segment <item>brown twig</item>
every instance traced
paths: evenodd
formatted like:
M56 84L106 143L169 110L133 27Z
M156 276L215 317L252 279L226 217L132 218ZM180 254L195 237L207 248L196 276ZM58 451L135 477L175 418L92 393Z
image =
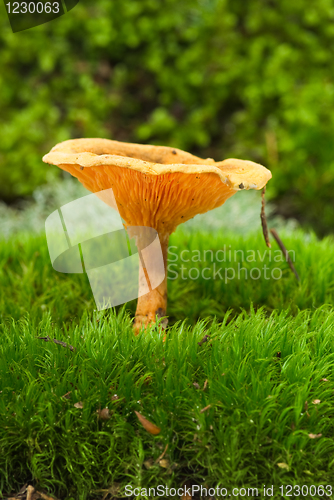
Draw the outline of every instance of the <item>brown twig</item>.
M38 339L42 339L41 340L54 342L54 343L62 345L64 347L68 347L71 351L76 350L76 347L73 347L73 346L66 343L58 340L56 339L52 339L48 336L44 337L38 337Z
M166 444L166 446L164 450L160 456L155 460L155 463L159 463L160 461L164 456L168 448L168 444Z
M120 487L121 486L117 483L113 483L108 489L97 489L92 491L95 493L104 493L106 494L102 497L105 498L109 494L113 495L112 496L113 499L116 495Z
M294 273L297 280L298 281L300 281L300 278L292 262L288 252L285 246L282 241L278 235L276 230L274 229L270 229L270 231L273 236L278 244L288 263L290 268L293 272Z
M25 494L27 489L28 483L25 483L23 487L20 490L15 496L15 498L17 497L21 497Z
M72 391L68 391L67 393L62 396L62 397L66 399L70 399L71 396L70 395Z
M30 485L28 485L27 490L26 500L32 500L32 496L35 491L34 487Z
M53 497L49 496L42 492L40 492L36 490L35 489L36 493L38 493L40 495L43 500L57 500L56 497Z
M269 238L267 222L265 212L265 197L266 186L264 186L261 196L261 214L260 214L263 232L264 237L267 247L271 248L271 246Z
M198 342L198 346L199 344L200 346L204 343L208 341L210 337L209 335L205 335L202 339L202 340Z
M204 413L206 411L211 408L212 405L210 404L200 410L200 413Z

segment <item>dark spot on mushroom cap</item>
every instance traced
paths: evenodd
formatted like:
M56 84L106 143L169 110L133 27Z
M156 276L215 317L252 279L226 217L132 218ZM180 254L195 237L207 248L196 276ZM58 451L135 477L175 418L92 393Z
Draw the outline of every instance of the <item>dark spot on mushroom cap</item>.
M171 152L176 155L178 153L174 150Z
M83 170L85 168L82 166L80 166L80 170Z
M239 188L242 189L244 189L244 186L242 182L240 185L239 183Z

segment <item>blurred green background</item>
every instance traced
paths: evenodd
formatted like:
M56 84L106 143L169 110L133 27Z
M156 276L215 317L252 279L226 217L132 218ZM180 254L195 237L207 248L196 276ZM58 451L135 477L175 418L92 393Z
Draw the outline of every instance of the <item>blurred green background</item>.
M70 13L47 24L15 34L11 32L4 5L0 3L0 198L8 203L31 194L36 187L63 175L59 169L42 163L41 158L58 142L75 137L102 137L125 141L169 145L218 160L229 157L249 159L263 164L273 171L273 178L268 185L268 194L280 215L297 218L305 227L313 227L320 237L334 230L334 0L319 0L306 5L304 0L140 0L82 0Z

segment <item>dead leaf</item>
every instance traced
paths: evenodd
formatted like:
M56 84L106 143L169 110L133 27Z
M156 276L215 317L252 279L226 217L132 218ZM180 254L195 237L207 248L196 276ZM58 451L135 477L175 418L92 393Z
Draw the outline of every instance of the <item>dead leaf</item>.
M196 382L194 382L193 385L196 389L200 389L200 387L198 383Z
M211 408L212 405L210 404L208 405L202 409L201 408L200 413L204 413L206 411Z
M287 464L283 462L284 463L280 463L276 464L279 465L277 466L283 469L289 470L289 468L288 464Z
M308 403L309 402L305 401L304 406L305 411L309 410L308 409Z
M158 435L161 431L161 429L154 424L148 420L142 415L139 412L135 411L135 413L137 417L145 429L146 430L153 435Z
M145 464L146 469L150 469L154 464L155 463L153 458L150 458L143 462L144 466Z
M329 380L325 378L321 378L323 379L320 379L320 381L324 382L328 382Z
M320 438L322 435L322 433L316 434L310 433L308 434L309 438L314 439Z
M206 379L204 383L203 390L204 391L207 389L208 385L208 379Z
M159 461L159 465L164 468L168 469L170 464L169 460L167 459L162 459Z
M83 402L80 401L76 403L75 402L74 407L81 409L83 408Z
M116 394L115 394L111 397L111 401L115 401L120 399L118 395Z
M314 399L312 402L312 404L316 405L320 403L322 401L319 399Z
M96 410L96 412L101 420L107 420L111 418L110 412L108 408L105 408L101 410Z

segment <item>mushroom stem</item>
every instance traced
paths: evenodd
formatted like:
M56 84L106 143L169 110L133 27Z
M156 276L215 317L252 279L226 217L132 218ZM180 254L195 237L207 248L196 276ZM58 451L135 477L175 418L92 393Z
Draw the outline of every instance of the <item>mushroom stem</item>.
M133 327L135 335L138 335L142 327L146 328L151 323L155 323L157 317L159 318L166 315L167 303L167 258L169 234L163 233L164 234L159 233L159 237L163 255L165 270L166 272L164 280L157 287L146 294L138 297L137 306ZM142 282L146 283L147 278L146 269L142 268L139 273L139 290Z

